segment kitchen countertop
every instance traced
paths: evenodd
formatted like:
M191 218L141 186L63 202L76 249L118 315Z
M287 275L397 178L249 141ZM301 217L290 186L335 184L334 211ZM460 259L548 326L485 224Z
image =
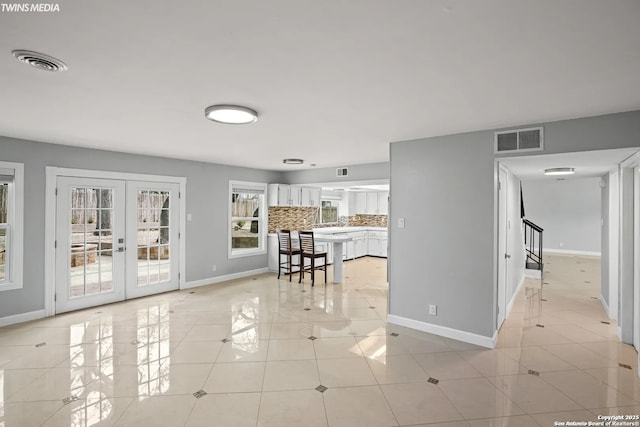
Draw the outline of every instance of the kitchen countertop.
M312 229L315 233L320 234L333 234L353 232L364 231L388 231L387 227L363 226L347 226L343 227L326 227L314 228ZM269 233L268 236L276 236L276 233Z

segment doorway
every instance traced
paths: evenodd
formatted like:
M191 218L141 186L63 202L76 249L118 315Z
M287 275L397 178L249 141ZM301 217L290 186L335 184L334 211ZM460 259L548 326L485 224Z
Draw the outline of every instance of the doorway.
M181 187L186 183L183 178L102 173L93 171L76 171L52 170L47 173L47 188L54 186L53 197L47 199L47 213L53 213L52 227L53 251L47 251L49 258L47 265L53 269L46 287L53 302L47 304L47 315L56 314L179 289L181 280L180 272L184 263L183 225L181 220L183 207Z

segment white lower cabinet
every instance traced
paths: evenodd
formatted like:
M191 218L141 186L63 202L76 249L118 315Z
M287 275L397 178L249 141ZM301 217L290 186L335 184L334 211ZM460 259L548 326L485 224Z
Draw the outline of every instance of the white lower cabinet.
M387 231L366 230L346 233L354 240L349 242L343 243L343 260L349 260L365 256L387 257ZM278 251L279 253L277 234L270 234L268 237L268 267L270 271L277 272L278 268ZM333 254L333 243L325 242L315 242L317 251L327 252L327 262L332 265L334 261ZM344 232L340 233L326 233L328 234L345 236Z

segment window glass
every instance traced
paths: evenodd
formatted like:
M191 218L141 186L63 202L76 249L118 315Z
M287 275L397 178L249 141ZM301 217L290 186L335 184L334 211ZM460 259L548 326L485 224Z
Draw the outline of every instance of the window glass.
M22 287L22 211L23 190L22 186L23 178L23 165L18 163L0 162L0 291L5 290L17 289Z
M230 226L230 252L231 256L251 255L265 251L265 197L264 184L246 185L249 183L232 183L230 194L231 211Z

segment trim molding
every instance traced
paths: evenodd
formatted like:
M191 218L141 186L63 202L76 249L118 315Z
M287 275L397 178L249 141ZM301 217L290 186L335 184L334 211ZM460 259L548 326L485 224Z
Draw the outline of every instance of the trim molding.
M33 311L4 317L0 317L0 327L16 324L39 319L46 317L44 308L41 310Z
M525 275L523 274L520 281L509 302L507 306L506 314L505 315L505 319L507 319L511 312L516 299L520 292L525 282Z
M242 272L229 274L229 275L218 276L194 281L187 282L179 289L188 289L223 282L235 279L247 277L265 273L269 272L268 267Z
M601 304L608 318L611 319L611 317L609 314L609 306L602 295L599 297Z
M390 314L387 317L387 322L397 325L402 326L437 335L477 345L488 348L493 349L497 343L498 331L495 331L493 337L488 337L472 333L451 328L444 326L436 325L420 321Z
M591 251L566 250L564 249L547 248L543 248L543 253L546 252L562 254L584 255L589 256L601 256L601 252Z

